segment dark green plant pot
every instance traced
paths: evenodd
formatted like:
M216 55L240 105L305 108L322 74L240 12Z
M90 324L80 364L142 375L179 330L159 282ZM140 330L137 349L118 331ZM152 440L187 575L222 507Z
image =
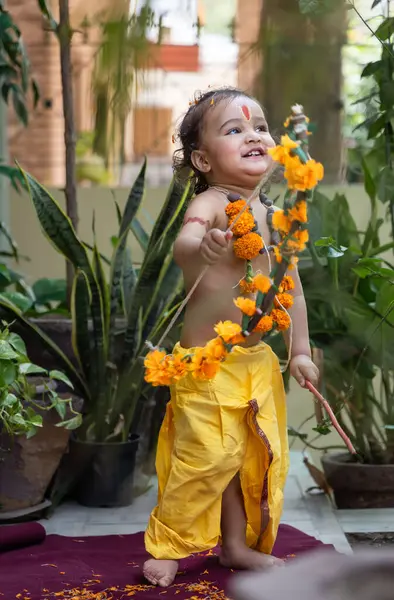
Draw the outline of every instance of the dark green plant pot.
M378 464L374 465L355 462L349 454L339 453L337 454L327 454L322 457L322 465L328 483L333 490L337 509L394 508L394 464Z
M131 505L133 498L134 474L139 441L139 436L134 435L129 441L122 443L103 443L85 442L72 438L70 442L70 453L78 468L80 475L73 495L80 504L91 507L117 507Z

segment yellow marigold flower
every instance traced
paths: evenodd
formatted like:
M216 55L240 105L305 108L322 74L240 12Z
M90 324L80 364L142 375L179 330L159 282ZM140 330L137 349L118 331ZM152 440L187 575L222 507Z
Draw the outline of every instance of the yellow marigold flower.
M264 315L260 320L254 330L254 332L256 332L264 334L268 333L273 327L273 320L272 316L268 315Z
M273 213L272 218L272 224L275 230L280 231L286 234L289 233L291 226L291 222L287 215L286 216L283 210L278 210Z
M291 276L287 275L286 274L283 278L281 283L279 287L279 292L282 293L288 291L293 290L295 286L294 282Z
M277 263L281 263L283 258L282 257L280 249L278 246L274 246L273 250L274 252L275 258Z
M298 148L299 144L290 138L288 134L281 137L281 144L275 147L267 150L273 159L273 160L283 165L285 165L291 155L292 150Z
M190 368L192 372L192 376L197 379L206 380L213 379L219 370L220 368L220 362L211 362L207 360L203 349L201 349L194 354L191 363Z
M241 297L236 298L238 299L234 299L234 303L242 312L244 314L250 317L251 317L255 314L256 308L256 302L253 300Z
M257 274L254 278L254 283L257 290L264 294L269 290L271 286L271 283L270 278L261 274Z
M225 347L221 338L217 336L217 338L210 340L206 345L204 349L204 354L208 362L215 362L224 360L227 354L227 351Z
M301 223L307 223L308 218L307 217L307 204L305 200L299 201L301 202L296 202L293 208L289 209L288 216L291 221L298 221Z
M299 147L299 142L292 140L288 134L281 136L281 146L283 147L290 152L290 151Z
M324 169L322 164L312 159L308 160L306 164L302 164L298 157L294 157L286 161L286 167L284 175L288 182L288 187L295 190L304 191L313 189L324 176Z
M263 241L260 235L253 232L251 232L235 240L233 247L234 247L234 252L237 257L244 260L250 260L258 256L263 247Z
M286 244L288 249L292 251L302 252L304 250L309 239L309 235L308 230L298 230L293 233L290 239L288 239Z
M243 331L240 325L228 320L223 322L221 321L215 325L214 329L217 335L222 338L225 343L232 343L232 339Z
M289 316L285 311L278 309L273 309L271 312L271 316L276 325L278 329L278 330L282 331L286 330L290 327L291 321L290 317Z
M154 386L166 386L171 384L171 376L168 369L168 365L166 359L166 352L155 350L148 353L144 361L145 371L145 380Z
M242 292L245 294L256 293L257 289L255 285L254 280L248 281L244 278L239 282L239 286L240 286Z
M294 299L292 295L288 293L282 292L284 293L279 293L275 298L275 305L279 308L283 308L288 309L292 307L294 303Z
M232 217L238 214L246 205L247 204L245 200L241 199L234 202L230 202L226 205L225 210L225 212L228 217Z
M291 259L290 264L289 262L288 270L293 270L295 268L299 261L299 258L295 256L294 255Z
M236 223L231 229L235 236L242 236L250 232L254 229L255 225L254 217L249 211L245 211L238 219L238 215L235 215L229 219L229 227L237 219Z
M167 369L168 374L172 381L178 381L183 378L186 373L188 369L186 361L184 361L180 355L171 355L166 357L165 362Z

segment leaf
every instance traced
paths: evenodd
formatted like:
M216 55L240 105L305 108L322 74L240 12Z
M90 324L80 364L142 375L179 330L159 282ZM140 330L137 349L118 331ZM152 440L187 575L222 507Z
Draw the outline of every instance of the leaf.
M297 431L294 427L290 426L288 426L287 429L288 435L291 437L296 437L304 441L308 438L308 434Z
M63 427L68 430L74 430L80 427L82 423L82 416L78 413L76 416L66 421L62 421L62 422L56 424L56 427Z
M46 305L53 302L57 302L64 305L66 301L66 279L48 278L42 278L35 281L32 287L36 299L36 303Z
M148 249L141 267L133 299L133 305L128 317L128 323L125 335L123 359L126 363L135 355L138 346L137 341L141 336L142 332L138 330L141 315L150 306L152 299L152 292L156 290L157 282L164 262L183 221L183 216L187 206L190 192L190 181L183 189L173 182L171 195L167 197L166 204L168 208L168 213L161 211L149 242ZM156 242L152 244L152 236L157 236L161 231L161 236L156 238Z
M19 119L26 128L28 124L28 113L23 94L19 87L14 84L11 89L12 91L12 97L13 107L16 114Z
M373 75L378 72L381 69L382 63L381 59L377 61L368 63L364 69L361 74L361 78L369 77Z
M31 84L33 96L33 107L36 108L38 104L40 97L40 93L38 85L34 78L31 79Z
M383 21L375 32L375 34L374 34L379 40L384 41L388 40L390 37L394 32L394 17L389 17L383 20Z
M11 315L15 320L15 318L34 335L36 339L40 339L51 353L55 355L57 361L59 361L61 366L70 376L74 380L78 382L79 391L84 398L89 398L89 391L83 379L72 363L52 339L47 335L37 326L24 316L18 308L0 294L0 305L9 318Z
M16 351L22 355L26 356L27 353L25 344L23 340L18 334L11 332L8 337L8 340L11 345Z
M373 9L374 8L380 4L382 0L374 0L371 8Z
M89 330L89 322L91 298L91 293L89 283L86 274L81 270L77 270L74 277L71 298L72 332L72 346L81 369L87 381L91 381L91 372L93 360L91 341L91 333ZM94 374L98 366L93 364Z
M149 241L149 236L141 224L139 220L135 217L131 224L131 229L143 252L146 252L148 247Z
M375 204L376 196L376 186L374 180L366 162L364 158L362 160L362 166L364 177L364 183L365 189L373 205Z
M394 194L394 173L393 169L386 165L382 170L379 176L378 181L378 197L381 202L386 203L392 201Z
M7 341L0 339L0 360L12 359L16 359L20 356L19 355L12 347Z
M21 363L19 366L19 370L21 374L26 375L47 374L47 370L37 365L33 364L29 362L24 362L26 363Z
M42 14L44 18L48 20L50 26L53 31L56 31L58 27L58 24L54 18L49 6L46 0L38 0L38 4Z
M132 187L122 216L118 234L118 242L114 250L111 262L110 287L110 306L108 354L110 361L114 361L115 335L115 321L122 291L122 273L124 266L124 256L127 239L131 224L140 205L143 197L145 186L146 158L141 169Z
M28 311L33 305L33 300L25 295L15 291L6 291L2 292L2 297L6 298L16 306L24 313Z
M73 389L73 385L68 377L62 372L58 370L53 370L49 371L49 377L52 379L63 382L64 383L69 387Z
M133 294L137 280L137 276L131 260L131 253L129 248L126 248L124 255L124 259L122 273L122 305L124 314L127 319L132 306Z
M66 403L63 401L59 401L55 403L54 407L61 419L64 420L66 416L67 410Z
M16 365L12 362L8 360L0 360L0 387L5 388L3 387L9 386L14 383L17 377L18 373ZM0 405L1 407L1 400ZM1 417L0 420L1 423Z

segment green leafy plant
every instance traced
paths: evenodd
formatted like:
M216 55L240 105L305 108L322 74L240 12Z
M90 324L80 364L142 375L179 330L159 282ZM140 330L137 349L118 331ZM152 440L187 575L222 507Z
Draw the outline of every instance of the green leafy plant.
M316 193L309 207L311 241L309 248L312 261L309 267L301 269L304 291L307 302L311 342L324 351L324 381L325 393L341 425L365 461L371 464L394 462L394 372L392 366L392 357L394 349L394 267L384 257L384 252L394 247L394 242L380 246L379 231L383 221L377 217L376 191L370 174L365 166L365 177L368 182L367 189L370 195L371 212L368 227L363 233L358 231L345 197L339 194L331 201L320 193ZM331 430L324 419L315 429L317 435L325 435ZM310 444L302 433L305 444Z
M43 424L42 412L56 410L61 420L56 425L68 429L75 429L80 426L82 419L81 415L73 410L72 399L60 397L56 391L55 382L60 381L72 389L72 384L65 374L56 370L48 371L30 362L26 352L25 344L20 336L10 331L9 327L4 321L0 330L0 431L3 430L12 435L24 435L28 438L32 437ZM67 413L71 413L71 417L66 419ZM39 378L39 387L35 378ZM38 387L42 389L37 393Z
M12 103L15 114L21 123L26 126L28 122L27 98L30 91L32 92L33 104L35 108L39 99L39 90L35 79L31 77L29 60L24 45L20 30L10 14L6 9L3 1L0 1L0 80L1 102ZM24 184L24 180L19 170L4 163L4 158L0 156L0 175L8 177L13 187L17 190Z
M131 433L138 433L144 402L151 389L143 379L143 357L146 352L144 340L157 341L168 320L176 309L176 301L182 286L181 274L171 255L172 245L181 225L191 189L189 183L184 186L173 181L151 234L146 233L135 216L143 198L146 164L144 164L133 186L123 211L116 206L120 223L110 263L109 278L105 272L104 264L95 241L91 251L77 236L69 220L56 202L42 186L28 174L24 172L32 201L43 231L53 245L74 267L75 275L72 293L71 313L73 326L72 341L78 367L74 366L53 342L35 325L30 322L12 302L0 295L0 305L33 330L57 357L62 368L68 375L85 401L83 425L78 432L78 438L93 441L126 441ZM145 252L144 259L137 273L126 241L132 228ZM121 309L123 320L118 318Z

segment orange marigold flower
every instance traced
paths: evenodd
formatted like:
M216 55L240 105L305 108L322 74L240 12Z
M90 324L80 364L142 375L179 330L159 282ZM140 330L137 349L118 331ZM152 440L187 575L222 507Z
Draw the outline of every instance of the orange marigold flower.
M260 235L256 233L251 232L235 240L233 247L234 247L234 252L237 257L244 260L250 260L258 256L263 247L263 241Z
M286 274L283 278L279 288L280 293L288 291L293 290L295 286L294 282L291 276L287 275Z
M317 162L312 159L308 160L306 164L302 164L298 157L293 157L286 161L286 167L284 175L288 182L288 187L295 190L304 191L313 189L324 176L324 169L322 164Z
M288 270L293 270L296 266L298 264L299 258L295 256L294 255L291 259L290 264L289 262Z
M180 355L171 355L166 357L165 361L168 373L172 381L178 381L183 378L187 371L188 370L186 361L184 361Z
M284 293L279 293L275 298L275 305L279 307L284 307L282 308L288 309L292 307L294 302L294 299L292 295L288 293L282 292Z
M215 325L214 329L218 336L222 338L225 343L231 343L233 338L242 332L242 329L240 325L228 320L223 322L221 321Z
M256 302L253 300L241 297L236 298L238 299L234 299L234 303L242 312L244 314L250 317L254 315L256 310Z
M217 337L209 341L206 345L204 349L204 354L208 362L216 362L224 360L227 354L227 351L225 347L221 338Z
M166 359L166 353L163 351L155 350L148 353L144 361L145 371L145 380L154 386L166 386L171 384L171 376L168 369L168 365Z
M261 274L257 274L254 278L254 283L257 290L264 294L269 290L271 286L271 283L270 278Z
M239 286L240 286L242 292L245 294L256 293L257 289L255 285L254 280L248 281L244 278L239 282Z
M273 309L271 312L271 316L276 325L278 329L278 330L282 331L286 330L290 327L291 321L290 317L285 311L278 309Z
M247 204L245 200L241 199L236 201L228 203L225 208L225 212L227 216L232 217L238 214L246 205Z
M288 117L283 124L284 127L287 128L288 128L290 124L290 119L291 121L290 117Z
M272 224L275 230L280 231L286 234L289 233L291 226L291 222L287 215L286 216L283 210L278 210L273 213L272 218Z
M307 217L307 204L305 200L303 200L299 202L296 202L293 208L289 209L288 214L289 219L292 221L298 221L302 223L307 223L308 218Z
M211 362L207 360L203 349L201 349L195 353L192 359L191 364L192 376L197 379L206 380L213 379L219 370L220 368L220 362Z
M293 233L291 237L287 240L286 244L288 250L294 250L298 252L302 252L305 248L306 244L309 239L309 235L308 230L298 230Z
M245 211L241 216L235 215L230 218L229 224L230 228L232 224L237 218L236 224L231 229L235 236L242 236L250 232L254 229L255 225L255 221L253 215L249 211Z
M231 345L235 345L244 343L245 342L245 338L243 334L242 333L235 335L231 340Z
M254 332L262 333L263 334L268 333L273 327L273 319L271 315L264 315L260 320L254 330Z

